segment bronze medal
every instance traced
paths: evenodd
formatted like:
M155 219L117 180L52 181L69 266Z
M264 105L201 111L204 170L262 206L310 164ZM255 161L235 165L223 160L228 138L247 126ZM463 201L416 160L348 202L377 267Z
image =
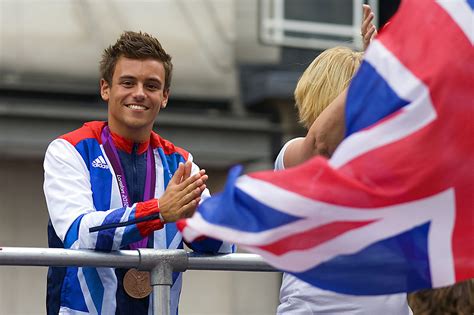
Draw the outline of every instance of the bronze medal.
M125 275L123 279L123 283L124 289L128 295L132 297L137 299L141 299L147 297L151 293L152 289L150 282L150 273L146 271L139 271L133 267L132 269L128 270Z

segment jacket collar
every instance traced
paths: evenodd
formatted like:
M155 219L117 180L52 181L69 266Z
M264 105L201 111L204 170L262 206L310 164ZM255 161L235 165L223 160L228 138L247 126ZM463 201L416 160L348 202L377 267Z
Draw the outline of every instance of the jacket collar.
M134 143L132 140L128 139L125 138L111 131L110 131L113 141L117 148L131 155ZM141 155L147 151L148 147L150 144L150 140L145 141L147 142L138 143L138 145L137 154Z

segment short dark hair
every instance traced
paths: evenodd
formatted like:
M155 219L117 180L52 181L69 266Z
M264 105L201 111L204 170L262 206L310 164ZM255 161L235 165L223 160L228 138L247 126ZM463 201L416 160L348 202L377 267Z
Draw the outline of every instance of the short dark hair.
M171 61L171 57L162 47L158 39L144 32L125 31L119 38L115 44L110 46L104 50L100 64L100 75L107 83L112 84L112 77L115 70L116 63L121 56L133 59L153 59L158 60L163 63L165 74L164 90L168 90L170 86L173 66Z

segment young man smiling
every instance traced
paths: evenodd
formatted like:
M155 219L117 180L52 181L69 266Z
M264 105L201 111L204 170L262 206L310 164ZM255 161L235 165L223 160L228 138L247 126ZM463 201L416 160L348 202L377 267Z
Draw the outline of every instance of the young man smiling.
M48 227L49 246L76 249L93 249L105 251L124 249L149 248L172 249L183 248L182 238L175 225L175 221L192 215L200 201L210 195L205 185L208 176L193 163L191 154L167 141L152 131L154 122L160 110L167 105L171 80L172 68L171 58L164 50L157 39L145 33L124 32L116 43L105 50L100 65L100 91L102 99L108 103L108 122L86 122L83 127L62 136L52 142L47 149L44 164L45 175L44 188L50 219ZM48 275L47 314L148 314L153 311L149 296L150 287L146 281L137 281L148 276L134 269L92 268L69 267L65 268L50 268ZM212 239L206 239L189 245L193 250L211 253L226 253L232 251L232 246ZM173 285L171 289L171 312L176 314L181 286L181 275L177 273L173 277Z

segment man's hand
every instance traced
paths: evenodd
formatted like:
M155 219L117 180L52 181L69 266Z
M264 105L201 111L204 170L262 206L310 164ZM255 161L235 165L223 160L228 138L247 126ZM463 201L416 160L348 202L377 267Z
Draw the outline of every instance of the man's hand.
M160 212L165 222L163 223L174 222L179 219L191 217L194 213L198 204L199 204L201 194L206 187L205 183L209 177L205 174L205 170L201 170L196 174L190 177L192 164L189 160L186 164L180 164L177 170L168 185L163 195L159 199L159 204Z
M377 35L377 31L375 26L372 22L374 18L374 14L370 6L366 4L363 4L363 18L361 26L361 33L364 51L365 51L371 42L373 38Z

